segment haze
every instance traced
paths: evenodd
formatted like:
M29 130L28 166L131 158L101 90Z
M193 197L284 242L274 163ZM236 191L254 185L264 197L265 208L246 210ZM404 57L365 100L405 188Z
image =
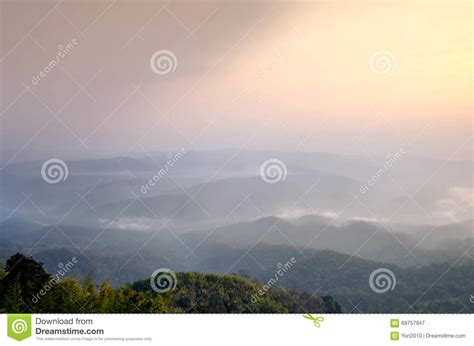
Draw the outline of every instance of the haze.
M174 2L170 4L150 2L59 2L18 3L2 2L2 40L1 54L2 80L2 159L4 164L28 159L58 157L92 157L147 151L164 151L180 149L203 150L234 148L369 155L392 153L404 147L409 154L455 159L470 159L472 155L472 46L471 2L340 2L282 3ZM150 67L150 58L157 50L171 50L177 58L176 71L164 75L155 74ZM56 55L59 45L65 45L76 39L77 44L36 86L31 81ZM370 62L376 52L387 52L389 66L375 73Z

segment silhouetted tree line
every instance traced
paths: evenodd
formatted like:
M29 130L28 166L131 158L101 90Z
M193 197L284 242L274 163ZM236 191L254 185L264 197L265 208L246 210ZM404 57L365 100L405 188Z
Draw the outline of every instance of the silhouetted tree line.
M94 284L91 273L82 280L72 277L56 280L44 270L42 263L18 253L6 261L5 268L0 270L0 312L17 313L17 312L42 313L181 313L189 312L196 313L247 313L330 312L341 312L340 306L330 297L312 296L306 293L301 294L281 288L272 288L265 290L265 294L257 299L252 299L262 288L262 284L237 275L220 275L196 273L177 273L177 287L165 293L158 293L152 290L149 280L138 281L130 285L122 285L116 288L112 287L107 279L99 285Z

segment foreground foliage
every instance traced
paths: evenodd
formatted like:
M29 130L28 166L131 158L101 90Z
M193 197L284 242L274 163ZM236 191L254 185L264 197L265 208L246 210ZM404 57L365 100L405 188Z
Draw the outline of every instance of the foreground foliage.
M55 281L53 277L43 269L42 264L29 257L17 253L6 262L5 271L0 272L0 311L9 313L18 312L51 313L165 313L269 313L306 312L340 312L340 306L330 297L311 296L307 294L301 294L281 288L265 288L255 281L235 275L219 275L196 273L177 273L177 285L175 289L162 294L156 293L151 289L149 280L138 281L131 285L122 285L114 289L107 280L100 285L94 284L90 274L82 281L70 277Z

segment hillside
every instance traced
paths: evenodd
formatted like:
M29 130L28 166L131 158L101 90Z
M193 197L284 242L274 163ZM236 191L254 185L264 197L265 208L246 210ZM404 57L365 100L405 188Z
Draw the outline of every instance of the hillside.
M66 263L76 256L78 263L69 271L70 275L82 280L90 274L95 283L106 281L115 289L127 283L147 278L157 268L171 268L176 272L194 272L218 274L238 274L259 282L262 286L273 277L278 269L278 265L294 258L296 263L274 284L294 291L301 295L310 294L330 295L339 303L344 312L362 313L377 312L429 312L436 313L449 312L453 313L468 312L470 289L474 275L474 262L467 253L456 261L408 268L382 262L372 261L327 250L313 250L300 253L298 249L290 246L258 245L251 249L238 248L223 244L209 244L196 251L196 257L190 256L186 259L169 256L170 252L143 252L143 258L136 256L131 259L129 254L116 253L112 255L103 251L88 251L82 255L76 249L52 249L36 253L35 258L44 263L45 268L52 273L58 272L58 263ZM369 286L369 275L378 268L389 268L396 277L396 285L393 290L382 294L374 293ZM143 282L139 281L134 287L143 291Z
M274 264L286 258L294 257L296 261L295 265L278 281L281 286L301 292L316 292L320 294L331 294L342 306L343 312L364 313L387 313L391 312L408 313L469 313L470 305L469 301L474 273L474 261L468 256L461 257L454 263L442 263L425 266L405 268L390 264L366 260L359 257L353 257L327 250L306 252L303 257L296 249L288 247L264 246L257 246L248 253L252 256L242 258L231 270L238 270L254 277L263 282L271 278L275 270ZM396 283L392 290L382 294L375 293L369 286L369 278L372 272L379 268L388 268L393 272L396 278ZM225 268L229 263L233 263L233 259L225 262L220 255L219 268ZM210 258L209 263L213 262Z
M0 311L9 313L18 312L51 313L152 313L296 313L312 312L327 313L336 313L342 310L331 296L322 297L318 295L300 294L286 289L262 285L252 280L235 275L222 275L195 273L177 273L163 292L155 292L149 279L139 281L129 285L122 285L115 289L106 281L97 287L88 276L80 282L75 277L65 277L55 282L51 281L53 276L45 271L41 263L17 253L7 261L5 271L0 273ZM155 283L160 287L162 277L158 276ZM45 294L39 293L44 291L48 287Z

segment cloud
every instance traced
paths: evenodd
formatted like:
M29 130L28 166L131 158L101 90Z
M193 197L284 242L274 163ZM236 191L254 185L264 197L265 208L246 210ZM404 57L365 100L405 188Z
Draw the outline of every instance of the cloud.
M464 219L471 218L474 205L474 189L471 187L452 187L447 190L447 195L445 198L439 199L435 202L435 206L436 210L432 212L433 216L447 219L451 222L458 222Z
M336 211L329 209L306 209L302 208L294 209L294 208L290 210L286 210L276 215L277 217L285 219L295 219L308 215L313 215L320 216L328 218L336 218L338 215Z
M134 218L124 217L117 220L100 219L100 222L111 226L108 228L115 229L133 231L147 231L153 228L153 225L156 224L156 220L152 219L140 218Z

